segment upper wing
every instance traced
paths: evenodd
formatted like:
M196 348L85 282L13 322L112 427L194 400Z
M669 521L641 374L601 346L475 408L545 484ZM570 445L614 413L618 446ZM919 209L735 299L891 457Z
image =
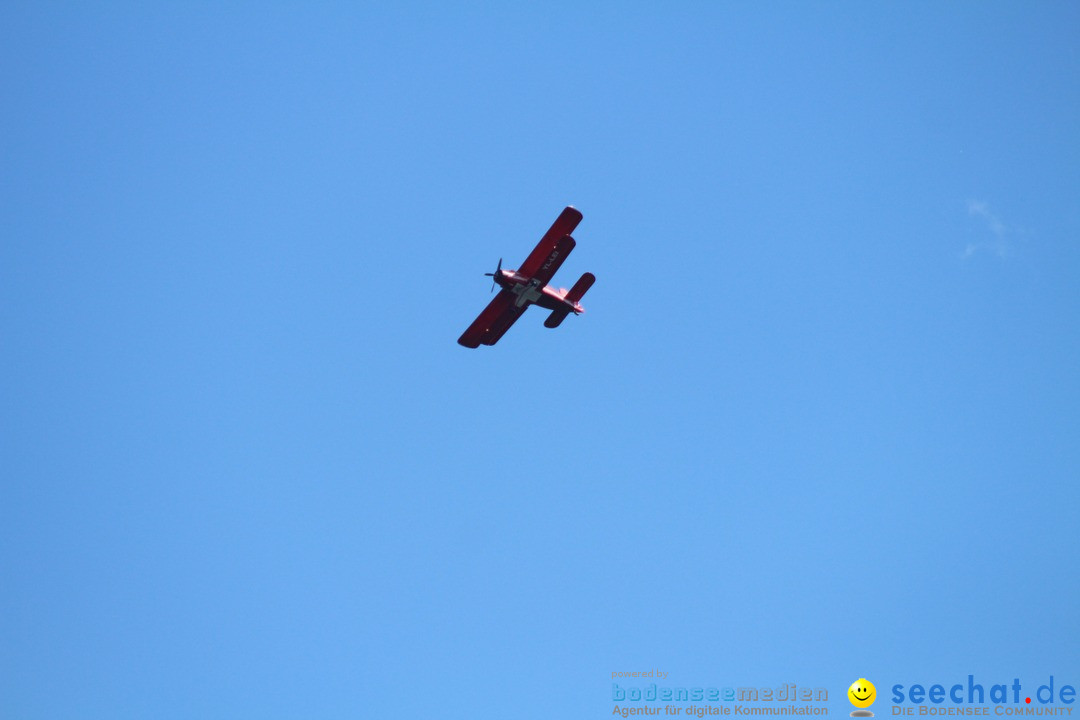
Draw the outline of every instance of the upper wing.
M580 222L583 216L578 210L572 207L566 207L542 238L521 266L517 269L518 273L527 277L534 277L547 260L554 250L560 239L571 234Z
M568 235L563 237L557 242L552 250L537 270L531 277L540 281L541 286L548 284L561 265L576 245L576 241Z
M482 343L492 345L520 315L525 310L514 307L515 295L506 289L500 291L462 335L458 340L459 344L471 348L477 348ZM499 331L494 340L489 340L494 330Z

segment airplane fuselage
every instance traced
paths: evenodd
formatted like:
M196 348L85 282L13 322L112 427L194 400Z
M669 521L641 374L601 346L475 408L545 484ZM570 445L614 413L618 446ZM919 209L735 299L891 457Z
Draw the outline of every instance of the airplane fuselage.
M577 315L583 313L584 309L579 303L567 301L565 297L566 291L544 285L537 279L525 277L512 270L502 269L494 278L495 282L515 295L514 305L521 308L533 303L543 308L551 310L566 308Z

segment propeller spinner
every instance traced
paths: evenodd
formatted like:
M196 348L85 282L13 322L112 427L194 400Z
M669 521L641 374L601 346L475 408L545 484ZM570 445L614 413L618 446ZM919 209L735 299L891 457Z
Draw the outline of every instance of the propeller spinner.
M489 276L493 278L492 290L490 291L494 292L495 287L496 283L496 278L501 272L501 266L502 258L500 258L498 262L496 271L493 273L485 273L485 276Z

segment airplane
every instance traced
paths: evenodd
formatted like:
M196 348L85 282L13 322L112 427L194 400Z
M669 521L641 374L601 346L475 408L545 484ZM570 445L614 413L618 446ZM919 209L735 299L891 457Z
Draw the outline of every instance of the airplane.
M458 339L459 344L468 348L476 348L482 344L490 346L496 343L532 303L552 311L543 324L554 329L571 313L577 315L585 312L579 301L595 281L595 275L585 272L569 290L552 288L547 285L577 243L571 235L584 216L576 209L569 205L562 212L523 263L517 270L502 269L500 257L495 273L484 273L493 278L492 291L497 283L502 289Z

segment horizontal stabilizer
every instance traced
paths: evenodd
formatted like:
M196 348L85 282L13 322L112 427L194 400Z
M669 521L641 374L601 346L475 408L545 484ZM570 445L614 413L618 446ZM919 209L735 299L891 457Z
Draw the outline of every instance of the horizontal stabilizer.
M544 322L545 327L552 328L558 327L570 312L570 308L559 308L552 311L552 312Z
M579 279L565 296L565 300L576 304L585 294L595 281L595 276L589 272L585 272Z

